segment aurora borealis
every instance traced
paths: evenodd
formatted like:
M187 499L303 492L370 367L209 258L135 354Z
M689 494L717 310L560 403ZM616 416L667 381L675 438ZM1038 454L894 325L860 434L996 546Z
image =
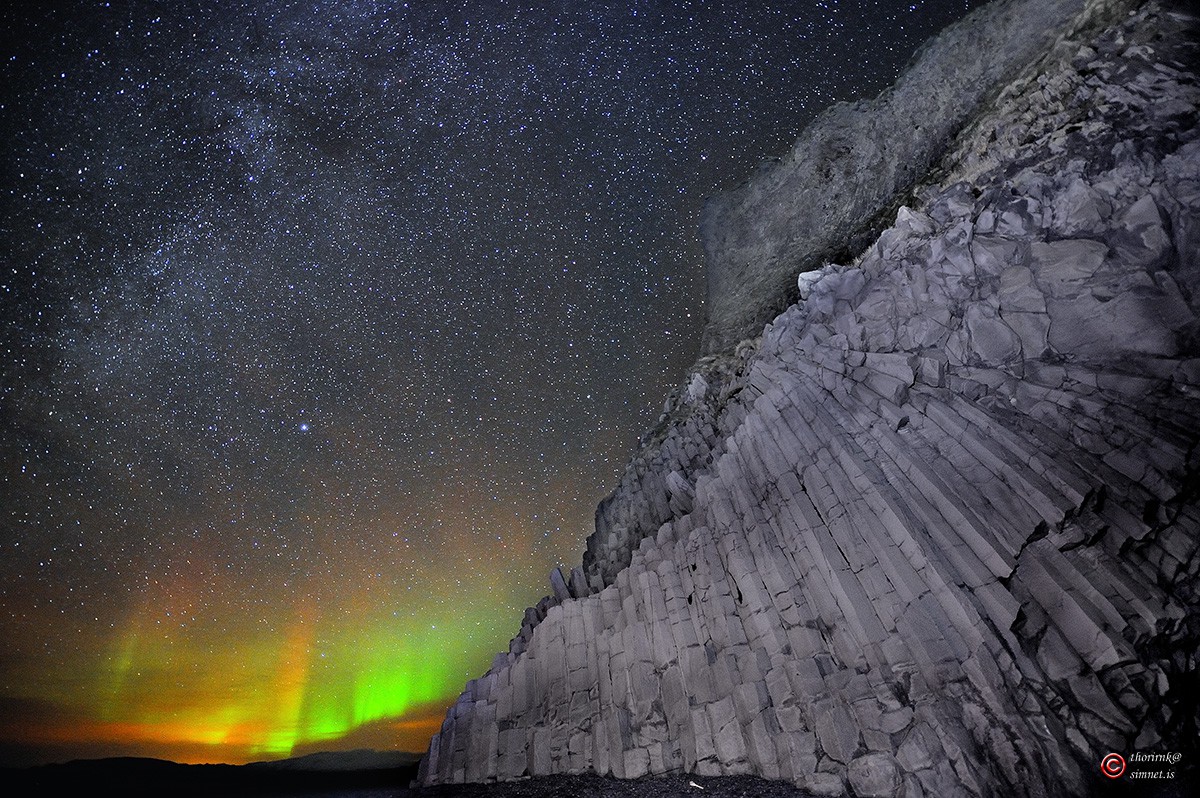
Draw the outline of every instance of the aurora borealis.
M979 2L930 0L762 3L279 2L189 3L139 1L9 5L0 70L0 225L0 764L26 764L87 756L140 755L190 762L242 762L341 747L422 749L466 680L482 674L543 593L550 568L578 563L595 507L695 356L703 317L703 270L694 227L704 195L740 179L763 157L783 151L802 125L829 102L875 92L891 82L919 42Z

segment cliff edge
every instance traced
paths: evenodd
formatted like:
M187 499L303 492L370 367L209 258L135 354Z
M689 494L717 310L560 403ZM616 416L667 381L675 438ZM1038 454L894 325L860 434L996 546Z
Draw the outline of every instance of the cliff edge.
M894 208L894 190L833 219L830 233L801 208L761 210L791 177L768 170L723 204L727 252L777 252L771 271L791 263L787 304L741 343L702 358L601 508L581 567L551 576L552 595L527 612L521 630L485 676L469 683L422 760L420 779L431 784L588 772L631 778L649 773L752 774L791 781L815 794L869 797L1090 795L1109 782L1099 768L1107 753L1125 754L1128 780L1145 771L1131 752L1177 753L1179 772L1196 765L1200 662L1200 147L1197 19L1181 3L998 3L988 13L1018 17L1035 6L1063 13L1040 53L989 93L903 183L907 204ZM804 240L851 241L886 210L892 219L862 246L804 251ZM759 286L743 296L745 317L783 295ZM719 320L710 342L741 336Z

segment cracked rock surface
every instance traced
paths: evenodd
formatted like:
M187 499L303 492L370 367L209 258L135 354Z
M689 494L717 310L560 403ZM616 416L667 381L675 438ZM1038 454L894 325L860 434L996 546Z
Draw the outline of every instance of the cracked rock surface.
M528 612L512 647L462 693L421 765L424 784L440 784L588 773L631 779L649 774L752 775L787 781L814 795L898 796L1083 795L1097 788L1099 758L1108 751L1175 750L1195 760L1200 629L1200 320L1200 133L1197 129L1196 21L1180 3L1148 2L1101 29L1076 24L969 124L886 230L854 260L793 274L801 298L735 351L703 359L676 393L612 496L601 506L582 566L552 577L553 594Z

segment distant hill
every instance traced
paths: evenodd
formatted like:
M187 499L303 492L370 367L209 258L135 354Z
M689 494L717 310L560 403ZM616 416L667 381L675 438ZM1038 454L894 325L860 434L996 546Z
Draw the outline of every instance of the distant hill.
M85 795L100 788L116 790L123 796L294 795L346 794L357 790L404 789L415 776L420 754L359 749L353 751L316 753L290 759L239 765L212 764L188 765L158 759L126 757L74 761L22 769L0 770L0 783L7 785L9 794Z
M321 752L280 760L253 762L244 767L256 769L302 771L364 771L400 768L417 764L422 755L418 753L394 751L381 751L370 749L356 749L348 751L335 751Z

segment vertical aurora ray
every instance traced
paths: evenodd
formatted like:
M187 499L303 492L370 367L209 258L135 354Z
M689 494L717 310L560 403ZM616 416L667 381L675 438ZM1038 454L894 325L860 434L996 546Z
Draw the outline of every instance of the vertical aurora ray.
M438 632L439 623L409 631L405 638L373 637L367 647L354 683L353 722L358 725L389 717L401 716L411 707L430 703L457 695L463 684L462 674L470 669L470 665L483 659L493 652L489 647L479 645L460 656L431 656L430 652L444 649L444 631ZM472 615L455 619L443 619L441 628L453 635L456 625L477 624L481 616L486 618L489 610L481 607Z
M275 703L274 720L266 731L264 741L252 745L253 752L274 755L288 755L299 739L301 717L310 669L312 632L302 613L292 624L280 653L273 688Z
M113 717L120 704L126 678L133 666L138 644L138 635L131 631L121 637L114 652L107 659L108 664L102 676L101 695L98 704L100 717L107 719Z

